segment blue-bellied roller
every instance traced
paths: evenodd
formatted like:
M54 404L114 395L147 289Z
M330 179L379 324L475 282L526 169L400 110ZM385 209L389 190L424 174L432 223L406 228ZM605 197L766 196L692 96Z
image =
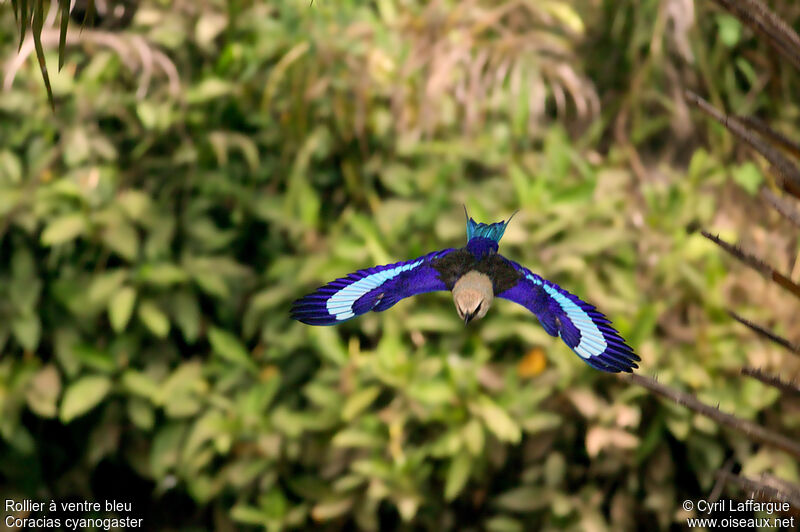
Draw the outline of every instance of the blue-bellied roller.
M640 359L612 326L610 321L592 305L498 253L499 243L510 220L491 224L477 223L467 215L467 241L466 247L436 251L415 259L360 270L331 282L293 303L291 311L292 318L311 325L334 325L370 311L384 311L402 299L425 292L449 290L452 294L458 315L466 323L485 316L495 297L510 300L523 306L535 315L548 334L560 337L581 359L594 368L608 372L632 372Z

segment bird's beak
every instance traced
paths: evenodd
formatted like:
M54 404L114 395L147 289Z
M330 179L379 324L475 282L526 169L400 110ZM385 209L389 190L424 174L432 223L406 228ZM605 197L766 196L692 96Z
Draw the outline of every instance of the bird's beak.
M474 314L466 313L465 314L465 322L464 320L465 326L466 326L471 320L474 316Z

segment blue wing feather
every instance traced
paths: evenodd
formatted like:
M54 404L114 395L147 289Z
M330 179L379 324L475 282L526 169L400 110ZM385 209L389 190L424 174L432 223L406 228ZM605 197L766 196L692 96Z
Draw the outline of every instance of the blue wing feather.
M583 360L594 368L609 372L630 372L639 366L635 363L640 359L611 325L610 321L592 305L584 301L555 284L544 279L518 264L506 259L509 264L522 274L520 281L513 287L497 295L522 305L535 314L548 334L559 337Z
M401 299L421 293L447 289L439 274L431 265L431 261L441 258L453 251L453 248L434 252L419 258L357 271L327 284L314 292L294 302L291 311L291 317L309 325L333 325L371 311L382 311L388 309Z

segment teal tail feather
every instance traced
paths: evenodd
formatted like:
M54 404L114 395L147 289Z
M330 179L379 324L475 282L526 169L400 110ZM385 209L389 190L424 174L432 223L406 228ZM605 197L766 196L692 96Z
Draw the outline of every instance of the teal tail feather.
M513 217L518 211L516 211L506 220L500 222L489 224L475 222L468 214L464 206L465 214L467 218L467 232L468 242L474 238L486 238L498 243L502 237L507 226Z

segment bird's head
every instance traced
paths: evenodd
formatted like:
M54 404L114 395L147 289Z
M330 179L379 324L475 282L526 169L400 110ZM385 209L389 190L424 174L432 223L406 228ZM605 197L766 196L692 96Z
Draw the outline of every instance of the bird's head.
M466 324L475 319L479 319L485 316L493 300L493 290L491 281L487 276L479 272L471 271L459 279L454 286L452 291L455 305L459 316Z

